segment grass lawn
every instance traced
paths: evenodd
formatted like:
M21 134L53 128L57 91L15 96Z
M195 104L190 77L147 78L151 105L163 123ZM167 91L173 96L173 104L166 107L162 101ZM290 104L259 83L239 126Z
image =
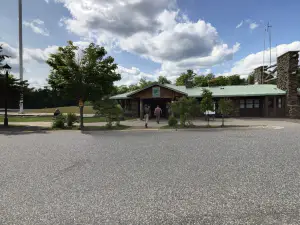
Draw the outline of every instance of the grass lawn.
M25 113L55 113L53 112L57 109L55 108L45 108L43 109L25 109ZM68 107L58 107L62 114L63 113L79 113L79 107L77 106L70 106ZM85 106L84 109L84 114L95 114L95 111L94 111L92 106Z
M51 122L53 121L52 117L18 117L14 116L12 117L8 117L8 121L11 122ZM0 122L2 123L4 121L4 117L2 116L0 116Z
M31 116L26 117L16 116L10 116L12 117L8 117L9 122L51 122L53 121L53 117L34 116L30 117ZM84 123L91 123L100 122L104 122L107 120L103 117L88 117L84 118ZM0 116L0 123L3 123L4 119L4 117L2 116Z

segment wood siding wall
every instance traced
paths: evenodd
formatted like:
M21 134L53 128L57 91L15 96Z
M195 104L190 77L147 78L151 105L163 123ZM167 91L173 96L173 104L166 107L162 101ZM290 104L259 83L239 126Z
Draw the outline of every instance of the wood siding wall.
M183 94L176 92L166 88L160 87L160 94L160 98L166 98L173 99L177 97L182 97L183 95ZM152 87L146 89L131 96L132 98L149 99L153 98L152 95ZM154 87L158 87L160 86L152 86Z

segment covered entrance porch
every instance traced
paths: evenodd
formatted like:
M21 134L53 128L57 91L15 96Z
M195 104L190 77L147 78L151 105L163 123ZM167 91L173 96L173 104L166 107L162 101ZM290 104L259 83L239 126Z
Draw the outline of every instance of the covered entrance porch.
M186 93L174 89L171 85L153 84L149 86L144 88L145 89L138 90L132 93L127 97L129 97L136 100L138 103L138 115L142 120L144 116L144 108L146 104L150 106L151 112L150 117L154 117L154 109L159 105L162 110L162 117L167 118L168 118L168 111L167 107L170 102L174 100L183 96L186 96Z
M159 106L162 110L162 118L168 118L169 116L168 111L168 103L171 103L172 99L170 98L149 98L147 99L142 99L141 98L140 103L142 107L142 114L138 115L141 117L143 117L143 110L145 106L146 105L150 106L150 118L154 117L154 111L157 106Z

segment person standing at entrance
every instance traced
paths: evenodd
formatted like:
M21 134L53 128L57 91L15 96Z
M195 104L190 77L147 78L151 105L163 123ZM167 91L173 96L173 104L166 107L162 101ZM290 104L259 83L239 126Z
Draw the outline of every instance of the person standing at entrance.
M162 112L161 108L159 106L158 104L154 111L154 115L156 116L156 121L159 125L160 119Z
M145 128L148 128L149 115L150 111L150 106L146 105L145 104L144 112L145 116L144 114L145 124Z

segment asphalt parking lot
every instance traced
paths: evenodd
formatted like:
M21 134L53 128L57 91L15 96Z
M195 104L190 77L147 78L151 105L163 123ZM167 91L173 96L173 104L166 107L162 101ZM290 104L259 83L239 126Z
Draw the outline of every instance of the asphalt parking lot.
M260 128L218 129L194 131L128 131L80 133L76 131L61 131L46 133L36 133L13 135L0 135L0 224L171 224L300 224L300 144L299 140L300 124L281 122L280 128L270 127Z

